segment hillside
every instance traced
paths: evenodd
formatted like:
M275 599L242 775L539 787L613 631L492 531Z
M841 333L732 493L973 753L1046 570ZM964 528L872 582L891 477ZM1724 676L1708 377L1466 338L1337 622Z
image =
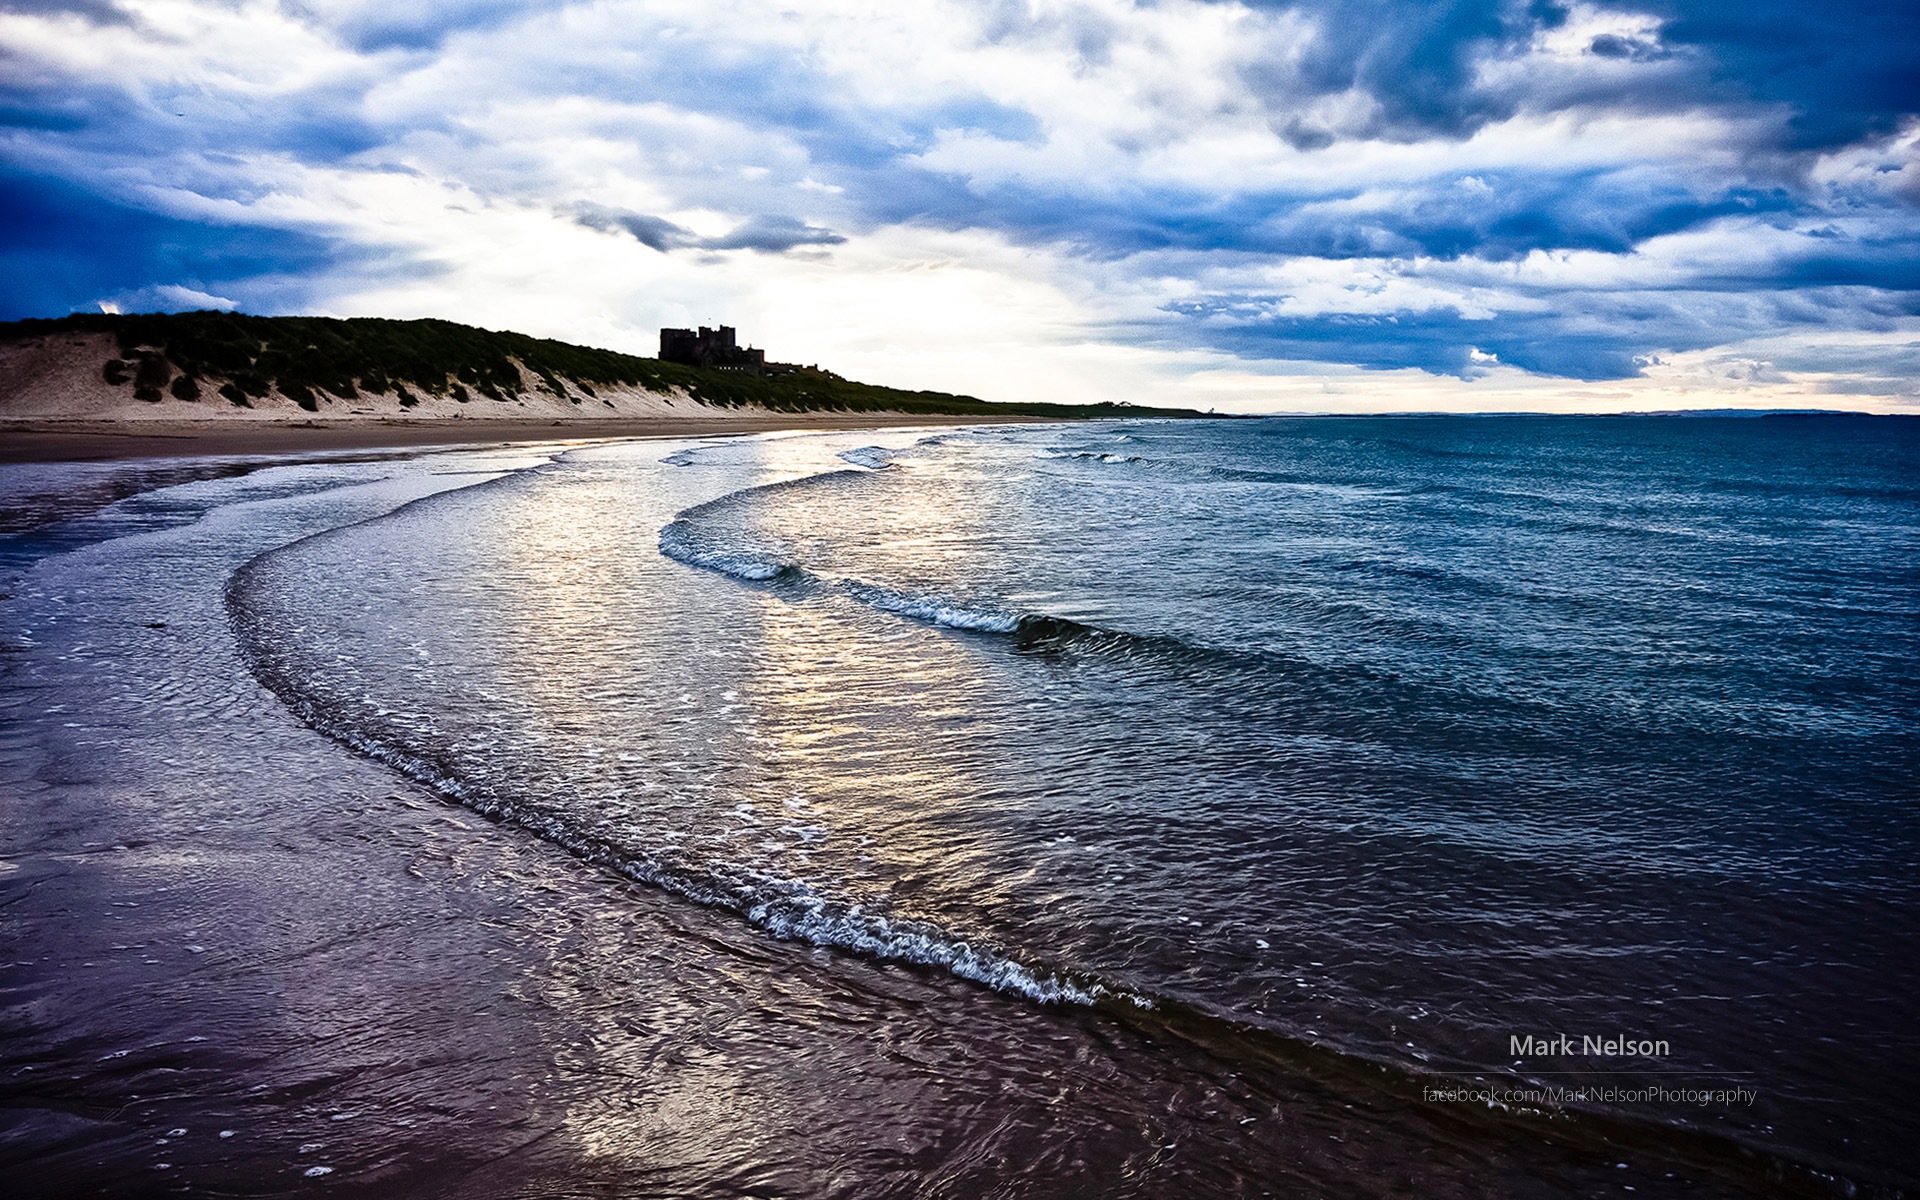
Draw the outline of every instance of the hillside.
M538 414L581 418L680 414L696 409L1030 417L1064 420L1119 416L1198 416L1183 410L1155 410L1123 405L994 404L966 396L871 386L812 369L765 377L733 371L698 368L514 333L490 331L441 320L250 316L217 311L177 314L83 314L0 324L0 419L139 419L148 414L190 419L254 419L274 410L328 417L502 417Z

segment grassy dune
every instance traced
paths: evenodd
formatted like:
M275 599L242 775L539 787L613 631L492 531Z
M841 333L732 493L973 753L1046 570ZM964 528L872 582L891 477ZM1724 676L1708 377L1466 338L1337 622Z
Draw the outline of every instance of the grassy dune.
M137 399L221 400L244 408L276 391L312 412L323 395L359 401L369 394L394 397L399 411L414 405L423 394L476 403L509 401L529 391L523 366L537 389L580 404L599 388L628 387L663 393L678 389L704 404L726 407L755 406L780 412L829 411L972 415L1015 415L1067 419L1130 416L1200 416L1187 410L1148 409L1124 404L1066 405L1039 403L997 404L962 395L898 389L853 382L826 371L808 370L769 376L693 367L509 332L496 332L436 319L394 320L376 318L264 317L218 312L178 314L81 314L0 324L0 338L26 338L77 332L114 334L121 353L101 366L105 383L131 387Z

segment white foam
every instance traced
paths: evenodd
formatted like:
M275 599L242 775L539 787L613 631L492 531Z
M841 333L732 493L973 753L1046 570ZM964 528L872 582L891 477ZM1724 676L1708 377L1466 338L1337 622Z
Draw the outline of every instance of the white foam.
M313 698L274 679L270 669L261 675L306 722L358 751L395 768L480 813L518 825L589 861L611 867L635 881L659 886L694 901L731 910L778 937L799 939L876 958L923 965L1040 1003L1094 1004L1109 994L1149 1007L1152 1001L1086 981L1028 967L994 948L978 946L919 921L873 912L856 903L827 899L801 880L738 866L687 870L626 847L616 849L589 830L583 830L537 805L525 804L447 772L445 767L338 720ZM964 627L1011 631L1018 623L1012 614L987 612L891 593L883 594L932 620L947 619ZM736 803L732 815L742 824L728 833L769 841L750 801ZM318 1142L301 1145L302 1155L323 1149ZM804 796L791 797L807 808ZM778 843L786 853L792 843Z
M1000 609L982 606L970 606L942 597L902 592L849 579L843 586L848 594L871 607L946 627L987 632L1010 633L1018 631L1021 615Z
M888 466L896 452L887 448L876 446L867 446L840 452L837 457L854 465L871 470L879 470Z
M965 941L946 938L916 922L897 920L863 910L859 905L843 907L824 900L802 885L790 885L784 895L761 901L747 910L747 918L778 936L857 952L871 957L945 969L953 975L1041 1003L1094 1004L1107 990L1097 984L1081 985L1051 974L1042 974L995 952L977 949Z
M794 565L773 555L742 549L705 546L684 520L676 520L661 529L658 545L662 554L682 563L748 581L762 581L771 579L790 569Z

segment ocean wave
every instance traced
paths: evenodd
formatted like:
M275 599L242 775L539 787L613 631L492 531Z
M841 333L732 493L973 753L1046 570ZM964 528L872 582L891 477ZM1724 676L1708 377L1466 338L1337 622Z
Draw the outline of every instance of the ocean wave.
M1407 490L1356 484L1339 484L1289 473L1242 468L1078 447L1054 447L1038 451L1036 457L1044 461L1123 468L1165 476L1183 477L1191 480L1234 483L1257 483L1356 500L1398 499L1410 494Z
M914 964L1041 1003L1083 1004L1155 994L1119 990L1124 973L1108 975L1114 986L1071 971L1072 962L1057 972L1034 966L1016 939L1008 953L939 928L818 893L804 883L729 867L708 874L611 846L597 851L593 834L553 820L549 839L587 857L602 853L623 874L699 901L730 909L764 932L875 959ZM1205 653L1204 649L1172 638L1141 637L1070 620L931 592L921 593L855 580L832 580L831 590L875 609L946 627L1011 637L1021 649L1078 649L1134 655ZM1186 1036L1209 1045L1234 1044L1229 1061L1270 1062L1295 1052L1289 1039L1271 1035L1270 1026L1246 1026L1221 1013L1190 1010L1163 1019L1184 1023ZM685 551L737 562L741 553L760 567L778 563L771 575L740 573L706 561L694 563L747 581L801 569L776 553L724 544L734 534L730 520L699 529L677 519L661 530L661 552L680 561L692 561L669 550L667 531L679 525ZM1340 1051L1318 1037L1296 1052L1320 1073L1383 1066L1369 1057L1366 1048ZM462 782L453 767L435 763L431 751L412 755L421 771L440 774L450 799L465 787L474 806L496 802ZM369 734L359 743L339 739L389 763L408 756ZM1443 1075L1410 1070L1390 1077L1389 1087L1406 1089ZM1601 1126L1596 1145L1634 1144L1617 1126ZM1355 708L1355 689L1329 686L1326 691L1340 693L1343 712ZM536 810L508 819L529 825L546 819ZM1255 657L1250 651L1232 653L1234 662ZM845 471L837 474L863 480L865 472ZM1179 982L1160 984L1178 996ZM858 485L885 489L886 480ZM716 503L735 503L742 492ZM783 599L799 594L782 588Z
M682 511L659 532L659 550L669 558L752 584L779 583L787 599L799 602L837 594L873 610L954 631L1009 638L1016 653L1040 656L1072 655L1182 671L1298 669L1301 664L1270 652L1210 645L1169 633L1123 631L1048 613L1025 610L984 599L882 584L857 578L820 573L770 548L730 539L703 520L727 511L751 494L832 480L865 479L871 471L840 471L746 489Z
M854 465L872 470L877 470L887 467L898 451L878 446L867 446L840 452L837 457Z
M902 591L848 578L840 582L840 590L869 607L949 628L997 633L1016 633L1027 616L996 607L970 605L942 596Z
M819 896L804 884L791 884L741 910L748 920L780 937L848 951L872 958L935 968L1001 992L1045 1004L1091 1005L1115 992L1100 982L1034 969L1001 952L955 938L923 922L892 917Z
M948 629L1010 637L1017 652L1040 655L1075 653L1121 661L1159 661L1175 664L1219 666L1222 662L1243 663L1256 656L1245 651L1212 647L1171 635L1131 633L1045 613L1020 610L981 601L963 601L944 594L908 591L854 579L839 579L834 586L841 593L873 609Z
M472 811L525 830L586 861L692 902L733 913L764 933L876 961L893 962L941 972L1038 1005L1088 1007L1152 1035L1176 1038L1227 1061L1284 1069L1360 1096L1393 1096L1411 1105L1433 1086L1545 1088L1552 1085L1520 1073L1476 1067L1470 1072L1411 1063L1370 1049L1255 1022L1202 1002L1114 981L1084 970L1037 965L1012 951L857 902L825 896L806 882L742 865L678 863L627 845L545 809L536 798L514 797L468 777L446 755L404 744L354 720L350 704L332 705L304 684L287 643L253 612L268 552L236 572L227 586L227 602L243 655L252 673L308 726ZM1459 1109L1457 1120L1615 1154L1631 1148L1684 1158L1735 1178L1764 1177L1805 1184L1834 1178L1731 1132L1576 1099Z
M333 704L306 683L289 647L255 611L271 552L248 563L229 580L225 598L243 655L253 675L311 728L484 816L523 828L581 858L700 904L731 911L774 936L879 959L930 968L1041 1004L1093 1005L1108 997L1128 1000L1136 1007L1152 1007L1153 1001L1080 974L1028 965L999 947L952 934L928 922L875 910L873 906L823 895L805 881L779 876L748 864L671 862L564 817L533 798L515 796L464 775L448 754L408 746L354 713L352 703Z
M679 467L683 467L693 465L695 458L695 449L690 448L677 451L658 460L661 464Z
M1136 464L1144 461L1143 456L1121 454L1103 451L1062 449L1055 448L1038 451L1037 458L1066 461L1078 460L1112 464Z
M661 554L687 565L713 571L746 581L761 582L796 572L795 564L773 552L758 549L714 544L686 519L677 519L660 530L659 545Z
M1011 636L1025 652L1056 653L1071 649L1126 657L1211 655L1211 650L1172 637L1134 634L1100 627L1070 619L947 594L888 586L851 577L823 576L771 548L729 539L707 524L710 518L727 513L755 495L769 491L867 478L870 469L831 472L749 488L683 510L659 532L659 551L673 560L752 583L779 581L806 585L798 595L818 595L829 588L871 609L958 631Z
M874 610L962 633L1008 638L1013 653L1043 657L1071 656L1196 679L1218 679L1250 671L1267 677L1282 673L1329 711L1351 708L1365 696L1391 708L1402 692L1427 686L1357 665L1341 672L1337 681L1305 659L1271 648L1212 644L1177 631L1130 631L1002 604L986 598L896 586L822 572L791 559L779 550L741 540L741 534L725 529L725 518L766 492L838 485L870 487L873 471L848 468L746 488L683 510L660 531L660 551L672 559L752 584L779 586L785 599L798 603L838 595ZM1498 696L1477 695L1477 702L1500 705ZM1529 705L1506 705L1526 709L1520 716L1538 718Z

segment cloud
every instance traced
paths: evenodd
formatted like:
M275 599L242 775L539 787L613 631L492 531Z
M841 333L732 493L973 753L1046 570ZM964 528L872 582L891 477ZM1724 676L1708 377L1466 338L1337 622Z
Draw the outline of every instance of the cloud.
M813 226L789 215L763 214L749 218L724 235L703 238L665 218L612 208L581 201L564 210L583 226L604 232L623 231L652 250L663 252L690 247L712 251L746 250L779 255L800 247L844 244L847 239L825 228Z
M374 0L288 0L287 9L305 23L328 28L356 51L370 54L385 51L415 52L437 50L451 37L523 23L527 16L548 14L564 7L564 0L415 0L403 5Z
M1588 45L1588 53L1604 58L1644 61L1664 57L1670 52L1653 40L1615 33L1603 33L1595 36Z
M213 310L232 311L239 307L239 301L181 285L166 284L116 294L96 302L103 312L180 312Z
M701 240L687 230L661 217L609 208L587 202L580 202L565 209L582 226L604 232L624 231L648 248L662 252L696 244Z
M78 17L94 24L128 24L132 22L130 14L114 0L0 0L0 12L40 16L67 15Z
M799 247L843 244L847 239L827 229L809 225L793 217L778 215L761 215L749 219L726 235L702 240L699 244L711 250L747 249L763 253L780 254Z
M1704 86L1731 100L1787 105L1792 112L1782 131L1781 145L1796 150L1825 149L1895 132L1904 118L1920 111L1920 73L1912 68L1920 59L1920 24L1904 6L1853 0L1817 3L1806 0L1754 0L1734 6L1703 0L1654 0L1646 6L1666 21L1665 34L1670 41L1708 51L1715 70Z
M823 291L881 295L936 268L886 256L937 242L990 263L1008 294L1045 294L1067 307L1043 322L1060 346L1102 344L1128 354L1237 360L1249 379L1317 363L1488 385L1521 377L1653 383L1659 361L1772 339L1808 341L1891 330L1920 316L1920 29L1895 7L1850 0L1756 0L1735 10L1704 0L1067 0L1046 4L944 0L880 10L862 0L719 0L696 8L660 0L435 0L401 10L363 0L240 6L212 0L0 0L1 309L21 316L182 289L252 308L471 312L505 325L540 323L592 262L608 335L745 313L774 321L772 297ZM874 308L874 338L939 339L892 302ZM1810 367L1878 389L1910 367L1897 357L1878 367Z
M99 300L114 296L144 298L157 307L226 307L239 302L260 312L297 311L307 301L302 280L360 257L358 248L319 237L280 229L213 226L115 203L59 180L16 172L0 172L0 279L0 320L94 308ZM241 299L222 303L180 302L186 288L230 292Z

